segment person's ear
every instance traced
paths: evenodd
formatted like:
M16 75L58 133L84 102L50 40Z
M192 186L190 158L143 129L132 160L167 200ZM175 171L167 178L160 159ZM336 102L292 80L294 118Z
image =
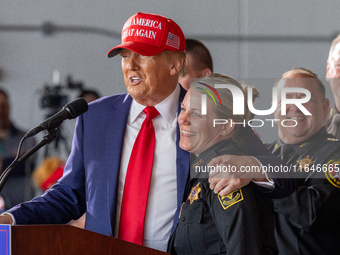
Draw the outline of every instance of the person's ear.
M183 65L184 65L184 58L178 57L174 58L173 59L170 71L170 75L174 75L178 74L181 70Z
M225 125L224 123L220 132L221 136L226 137L226 138L231 136L231 134L235 126L235 125L231 124L235 121L231 119L227 119L228 122Z
M202 77L204 77L210 75L212 72L210 68L205 68L202 72Z

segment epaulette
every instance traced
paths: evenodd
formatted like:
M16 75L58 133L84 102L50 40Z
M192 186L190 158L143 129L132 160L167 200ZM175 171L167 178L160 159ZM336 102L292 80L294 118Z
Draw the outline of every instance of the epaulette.
M328 141L339 141L339 139L335 138L327 138Z

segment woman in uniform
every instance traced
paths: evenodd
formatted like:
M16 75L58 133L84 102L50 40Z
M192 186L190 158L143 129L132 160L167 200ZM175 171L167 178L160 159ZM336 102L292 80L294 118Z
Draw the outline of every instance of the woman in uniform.
M273 208L271 199L259 191L257 186L252 183L225 196L221 196L210 190L208 181L209 171L220 171L223 175L223 171L238 171L232 167L207 166L211 159L226 154L252 156L244 145L247 141L243 139L240 126L247 125L248 121L253 117L246 104L244 106L244 115L233 115L233 96L228 88L214 88L216 84L226 84L234 86L241 90L247 99L247 86L243 86L231 77L218 74L213 74L196 81L189 89L182 103L181 110L178 120L180 128L180 147L192 153L192 159L190 173L190 178L187 184L177 227L171 238L168 251L172 254L227 254L238 255L249 254L253 255L262 254L277 254L277 249L274 237ZM256 90L254 98L259 94Z

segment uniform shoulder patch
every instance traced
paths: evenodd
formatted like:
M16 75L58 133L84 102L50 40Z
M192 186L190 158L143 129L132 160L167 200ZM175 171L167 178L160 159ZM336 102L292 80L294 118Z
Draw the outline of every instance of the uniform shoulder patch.
M327 167L325 173L327 180L334 186L338 188L340 188L340 159L333 159L327 162Z
M224 210L225 210L235 204L243 200L244 200L243 194L241 190L242 189L238 189L224 196L222 196L218 195L218 198Z

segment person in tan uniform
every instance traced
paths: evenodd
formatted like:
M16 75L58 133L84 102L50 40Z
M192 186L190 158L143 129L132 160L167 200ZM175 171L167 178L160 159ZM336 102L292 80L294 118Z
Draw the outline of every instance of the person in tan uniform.
M333 135L338 139L340 138L340 33L332 42L329 53L329 56L327 62L327 68L326 79L329 83L334 97L334 105L330 109L328 113L327 121L326 125L327 129L327 132Z

